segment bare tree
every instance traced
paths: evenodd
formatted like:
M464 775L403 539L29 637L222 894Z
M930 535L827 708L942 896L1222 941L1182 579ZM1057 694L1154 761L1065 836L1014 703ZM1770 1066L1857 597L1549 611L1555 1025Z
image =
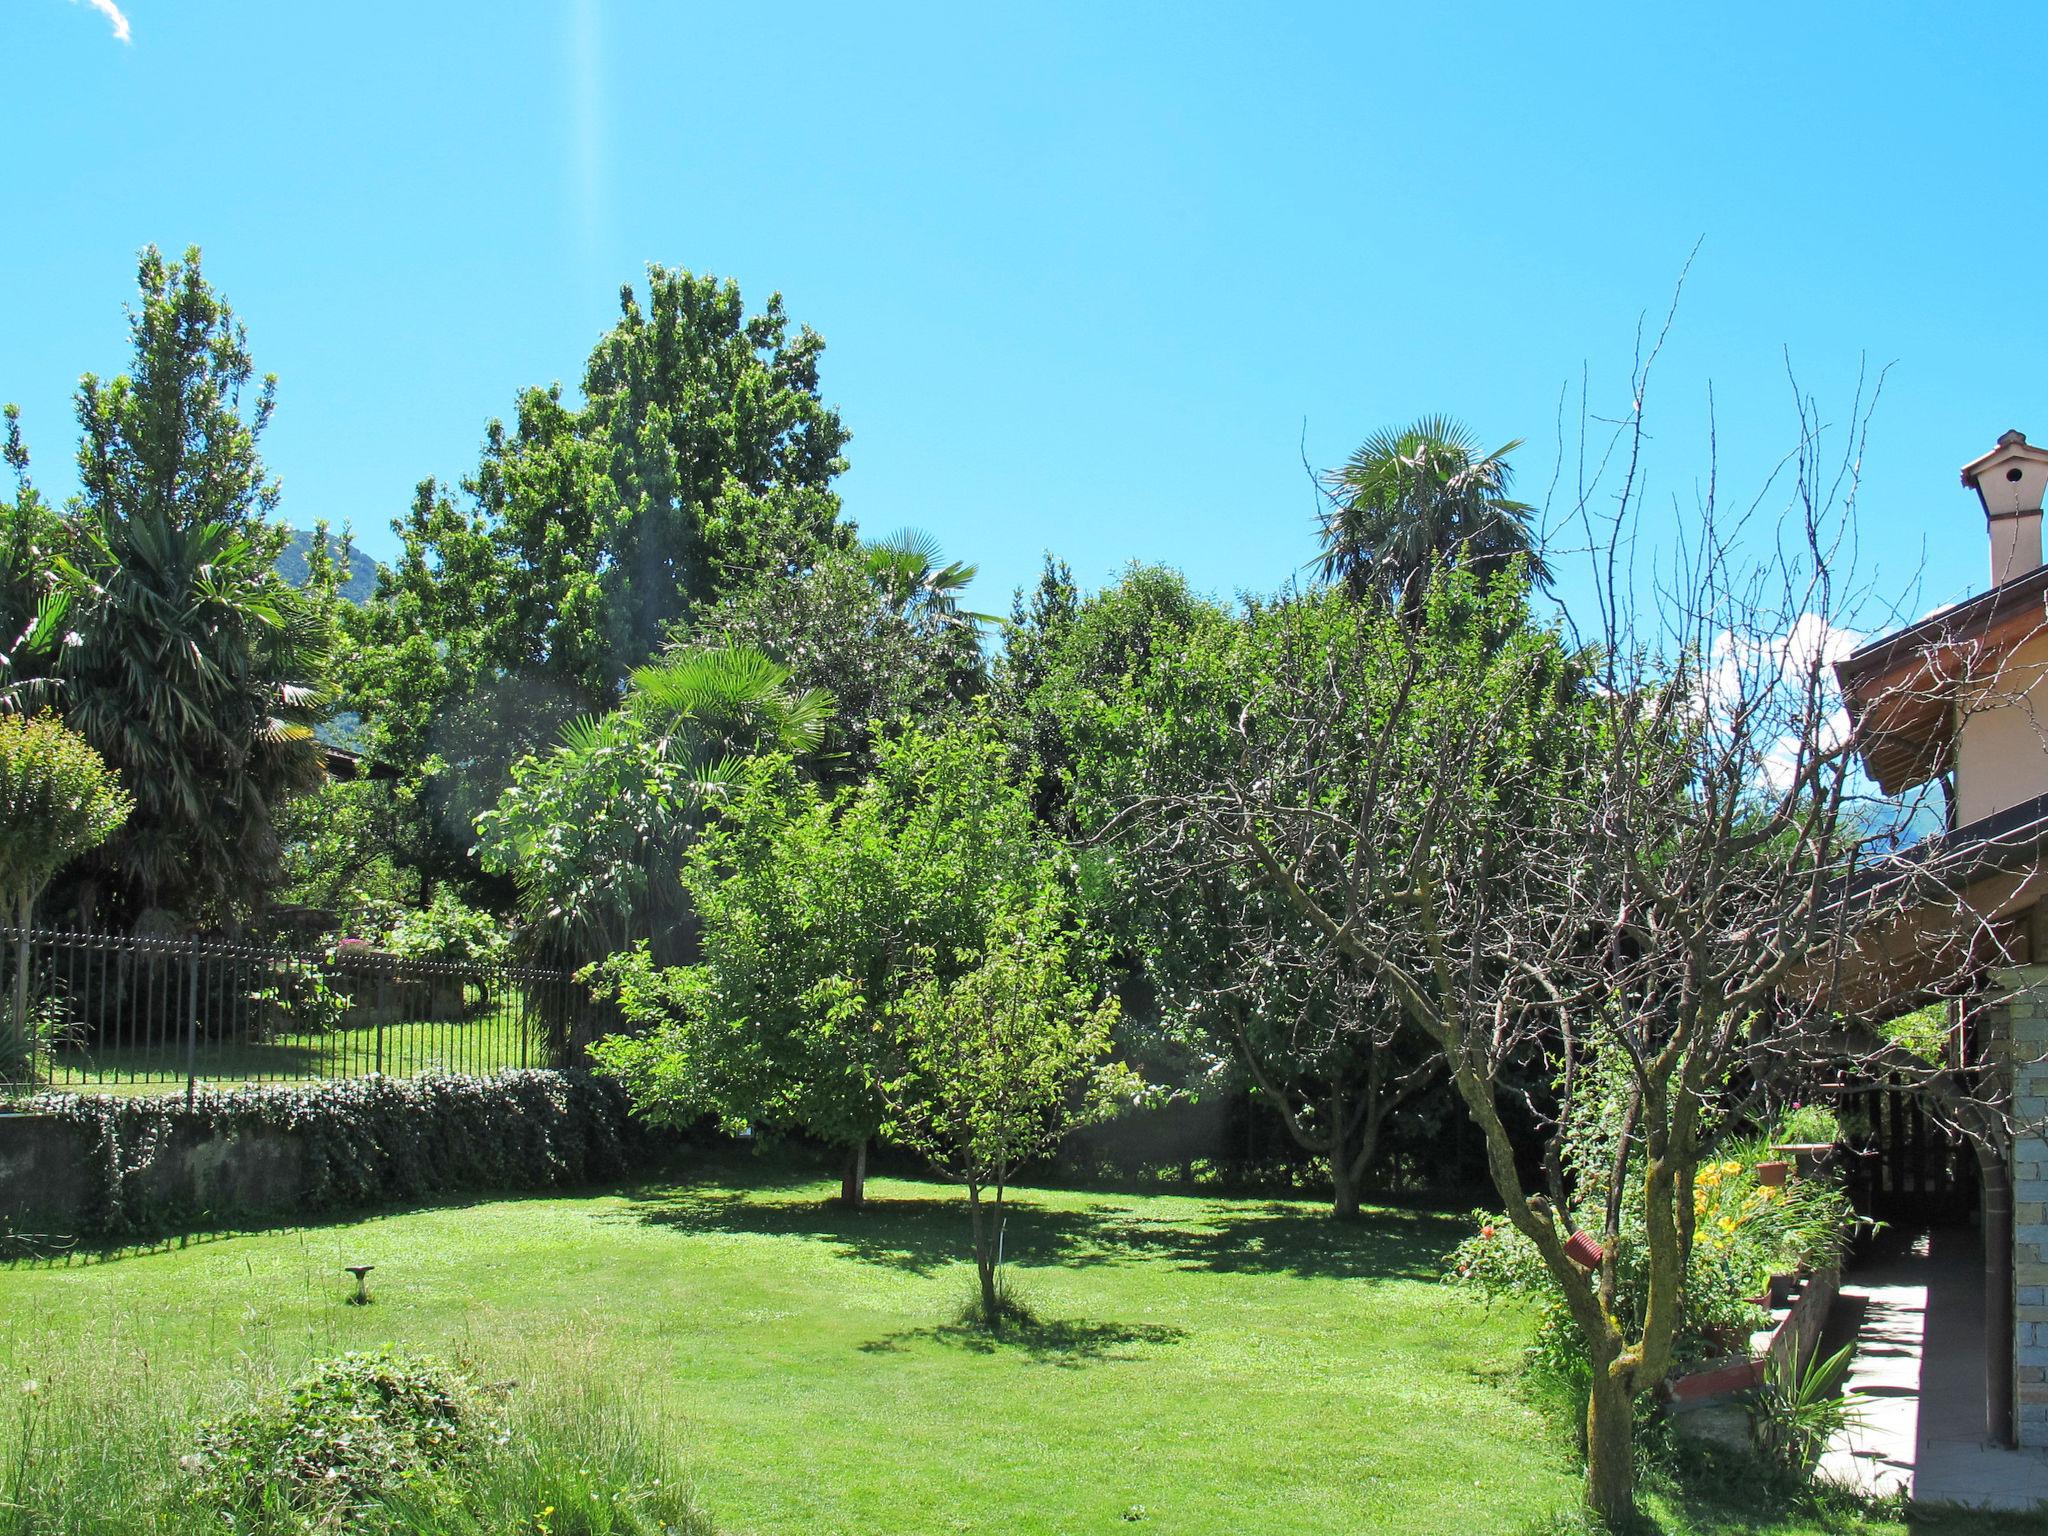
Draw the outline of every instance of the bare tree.
M1850 964L1883 969L1885 946L1862 942L1936 906L1946 923L1960 910L1952 892L1889 878L1913 808L1865 794L1834 674L1856 605L1851 538L1864 409L1836 452L1802 401L1799 446L1761 497L1732 516L1719 506L1710 476L1664 567L1639 595L1631 561L1639 526L1646 360L1632 379L1635 408L1594 457L1574 501L1599 590L1597 619L1582 631L1533 623L1516 583L1439 569L1420 625L1331 591L1300 593L1249 617L1225 646L1192 650L1164 696L1144 786L1105 833L1185 878L1237 878L1274 892L1396 1006L1405 1025L1437 1054L1485 1143L1489 1173L1510 1219L1544 1258L1592 1362L1586 1504L1608 1521L1634 1511L1633 1401L1661 1385L1671 1367L1693 1238L1695 1172L1769 1084L1845 1046L1829 981ZM1606 1112L1610 1153L1596 1168L1561 1156L1519 1157L1504 1111L1532 1055L1554 1072L1556 1131ZM1621 1304L1618 1257L1624 1240L1644 1243L1642 1292ZM1623 1238L1624 1200L1640 1213L1641 1238Z

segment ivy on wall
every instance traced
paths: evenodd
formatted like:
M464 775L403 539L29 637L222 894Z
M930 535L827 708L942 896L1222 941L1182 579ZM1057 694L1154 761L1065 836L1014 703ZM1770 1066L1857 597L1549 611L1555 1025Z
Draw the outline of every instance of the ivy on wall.
M300 1176L288 1202L295 1213L338 1210L461 1192L532 1189L597 1181L625 1173L643 1133L629 1118L627 1098L615 1081L582 1071L509 1070L486 1076L429 1074L403 1079L370 1077L313 1084L202 1091L187 1099L43 1094L21 1107L75 1128L90 1172L92 1193L77 1236L100 1241L140 1238L197 1215L219 1220L237 1212L180 1210L161 1190L172 1181L153 1176L171 1145L244 1137L283 1137L296 1144Z

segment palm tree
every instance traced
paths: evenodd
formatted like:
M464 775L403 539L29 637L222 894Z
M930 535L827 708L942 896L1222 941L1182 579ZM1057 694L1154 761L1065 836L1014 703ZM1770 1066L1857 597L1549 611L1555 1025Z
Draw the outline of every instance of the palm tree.
M1532 579L1547 584L1550 572L1533 546L1527 518L1533 509L1507 495L1511 472L1506 457L1521 445L1519 438L1485 454L1470 431L1452 418L1424 417L1406 428L1376 431L1343 465L1321 477L1330 504L1322 516L1322 552L1316 564L1322 578L1341 581L1356 595L1375 594L1399 601L1405 615L1419 612L1430 570L1440 563L1464 565L1486 576L1518 555L1526 559Z
M674 648L658 662L632 672L622 706L604 716L578 718L562 730L558 748L515 765L513 784L477 822L486 867L514 876L527 924L522 946L553 963L594 961L646 938L664 963L681 959L689 943L689 921L677 872L711 802L735 784L749 757L773 751L799 755L817 751L834 708L828 693L794 686L787 669L753 646Z
M660 661L630 673L625 710L655 731L658 750L664 755L684 754L708 772L720 763L764 751L782 751L799 756L819 749L835 702L824 689L795 687L788 669L752 645L674 648Z
M890 611L898 617L928 617L940 627L952 625L968 627L997 622L995 616L965 611L959 607L960 595L976 576L978 567L960 561L941 564L941 549L936 539L928 533L907 528L861 548L868 573L881 589Z
M103 878L129 921L154 912L190 924L228 917L275 885L282 871L272 812L283 798L318 785L325 768L313 727L329 710L322 685L331 641L322 615L272 571L268 550L242 526L223 520L182 522L167 513L145 512L136 516L89 515L81 531L88 596L62 661L67 717L130 786L138 807L125 828L89 860L87 909Z

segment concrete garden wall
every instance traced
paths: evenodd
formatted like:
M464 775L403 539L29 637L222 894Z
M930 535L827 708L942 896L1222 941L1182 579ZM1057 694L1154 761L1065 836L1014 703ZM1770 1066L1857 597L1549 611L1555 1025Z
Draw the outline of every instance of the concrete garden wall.
M174 1125L165 1144L137 1175L142 1192L153 1206L177 1211L198 1222L285 1212L300 1203L306 1192L304 1149L290 1133L244 1129L221 1136L198 1127ZM0 1113L0 1231L30 1236L73 1236L89 1228L100 1187L87 1162L92 1153L87 1135L76 1125L47 1114Z
M585 1072L511 1069L484 1076L432 1073L406 1078L365 1077L286 1086L200 1091L190 1100L48 1095L0 1117L0 1245L31 1251L68 1242L126 1242L241 1221L363 1209L448 1195L537 1190L618 1179L654 1150L615 1082Z

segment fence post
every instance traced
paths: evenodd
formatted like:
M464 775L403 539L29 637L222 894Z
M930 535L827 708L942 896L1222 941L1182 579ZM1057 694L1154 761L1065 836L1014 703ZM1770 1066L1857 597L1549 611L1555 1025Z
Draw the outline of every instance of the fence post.
M191 1107L196 1094L196 1058L199 1004L199 968L200 940L196 934L191 938L188 956L188 1017L186 1034L187 1108Z

